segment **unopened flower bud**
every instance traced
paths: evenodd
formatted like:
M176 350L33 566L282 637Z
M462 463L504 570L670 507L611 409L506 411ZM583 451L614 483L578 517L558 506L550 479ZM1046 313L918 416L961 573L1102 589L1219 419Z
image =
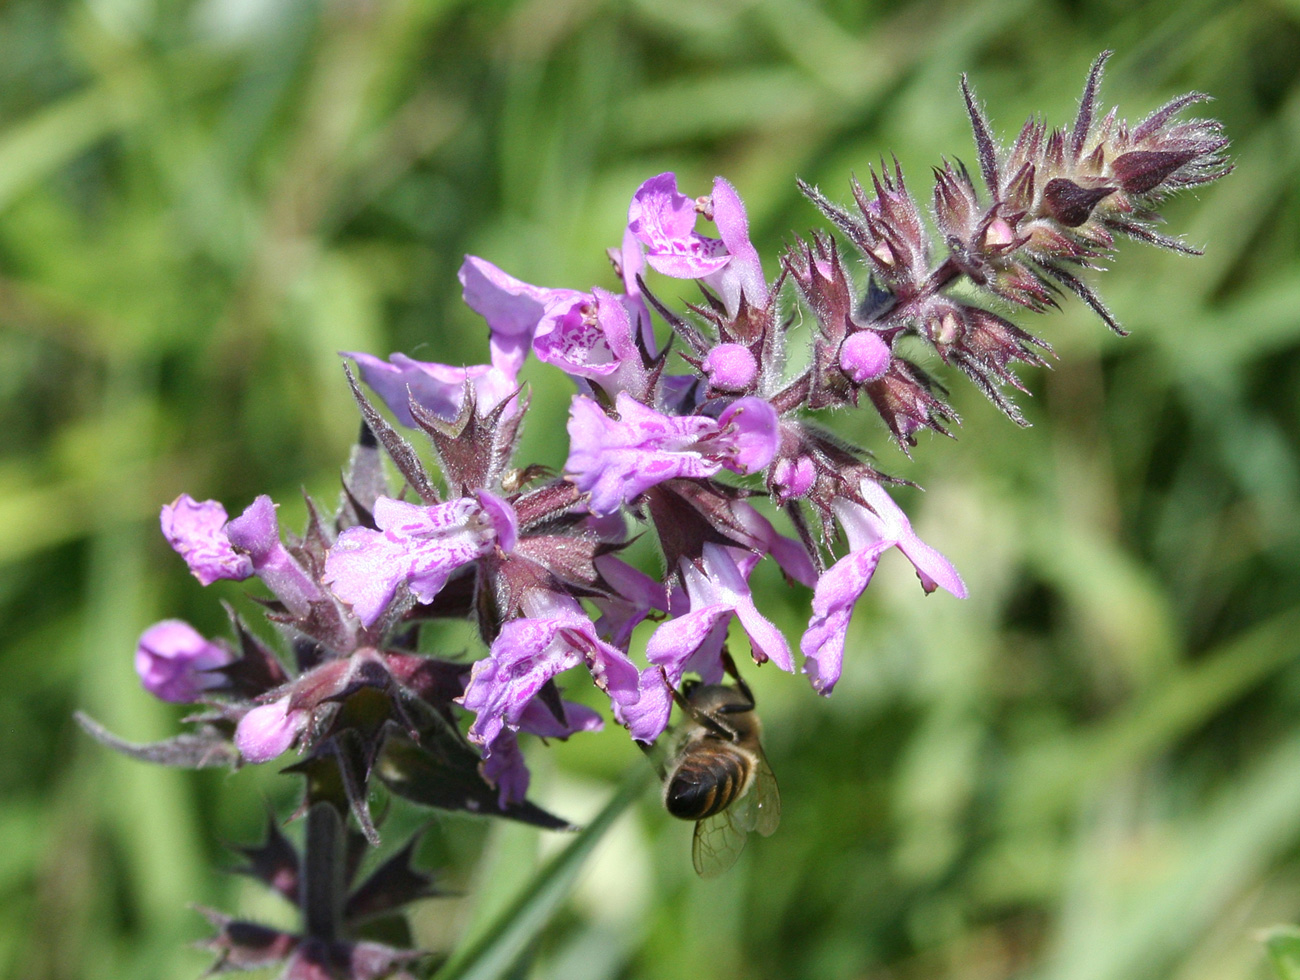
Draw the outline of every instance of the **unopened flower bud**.
M744 345L732 343L718 345L711 350L704 360L702 365L713 387L725 391L742 391L752 385L758 374L758 364L753 354Z
M223 678L210 672L231 662L233 656L222 647L209 641L183 620L172 619L159 622L145 631L137 646L135 666L144 688L159 699L177 703L188 703L197 700L203 691L223 685Z
M239 721L234 738L236 746L245 760L255 764L270 761L288 749L305 729L310 716L306 709L289 709L290 698L286 696L274 702L252 709Z
M880 378L889 367L891 356L890 346L873 330L861 330L850 335L843 343L840 353L840 368L855 382L862 383Z
M805 455L792 458L787 457L777 460L772 469L770 488L776 494L778 502L783 504L794 498L805 496L811 489L816 479L816 468L811 458Z
M1059 177L1048 180L1043 193L1043 203L1049 215L1065 227L1077 227L1085 223L1091 215L1094 208L1100 201L1114 193L1115 188L1107 186L1089 188L1081 186L1068 179Z

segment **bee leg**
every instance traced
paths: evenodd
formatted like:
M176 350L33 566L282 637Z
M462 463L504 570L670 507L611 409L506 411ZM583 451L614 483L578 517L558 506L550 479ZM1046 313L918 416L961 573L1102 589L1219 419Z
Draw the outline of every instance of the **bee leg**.
M668 680L666 672L662 667L660 669L666 684L679 708L701 726L717 737L733 742L737 740L737 734L735 730L727 726L718 719L707 713L700 711L690 704L687 700Z
M725 710L729 713L739 713L754 710L756 704L751 690L740 674L728 649L724 646L721 653L721 657L724 669L735 681L737 689L749 704L729 706Z

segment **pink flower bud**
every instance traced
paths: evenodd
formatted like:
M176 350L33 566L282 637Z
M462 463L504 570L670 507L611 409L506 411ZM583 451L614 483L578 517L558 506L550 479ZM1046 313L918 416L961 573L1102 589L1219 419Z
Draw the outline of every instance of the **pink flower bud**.
M238 723L234 738L235 744L246 761L253 763L267 762L285 752L306 728L310 715L305 709L289 709L290 698L286 696L276 701L250 710Z
M891 351L889 345L873 330L863 330L851 334L843 343L840 353L840 367L854 382L861 383L881 378L888 368L891 360Z
M732 343L718 345L711 350L704 360L702 365L713 387L725 391L744 391L752 385L758 374L758 364L753 354L744 345Z
M227 650L209 641L182 620L171 619L159 622L145 631L137 646L135 666L145 689L159 699L177 703L193 702L206 690L223 685L223 677L208 672L229 664L233 658Z

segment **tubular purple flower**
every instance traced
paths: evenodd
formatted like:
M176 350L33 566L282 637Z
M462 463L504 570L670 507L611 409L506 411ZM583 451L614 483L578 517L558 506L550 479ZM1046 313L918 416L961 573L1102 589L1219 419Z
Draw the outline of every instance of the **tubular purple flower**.
M227 513L222 504L214 500L198 502L187 494L182 494L171 503L162 507L160 517L161 531L171 547L181 555L196 578L205 586L222 579L245 580L253 575L253 564L249 557L235 552L226 533Z
M456 418L463 406L466 381L473 383L477 410L485 415L516 391L515 376L493 365L458 367L414 360L400 353L393 353L387 361L362 352L345 352L344 356L352 358L358 366L363 380L383 401L401 424L413 428L417 426L409 408L410 399L447 421Z
M512 620L503 625L487 657L475 663L467 687L458 702L477 716L469 731L471 740L486 746L494 741L503 729L520 730L530 703L547 681L568 669L585 663L596 683L616 704L633 705L639 697L637 670L625 654L597 637L595 628L574 598L551 593L533 604L532 615Z
M623 299L598 287L593 293L559 297L547 306L534 337L534 351L540 360L559 368L572 376L595 382L612 394L625 389L642 387L646 372L635 338L633 325Z
M270 761L288 749L305 730L310 720L310 712L305 709L289 709L290 697L286 695L278 700L252 709L238 722L233 741L245 760L255 764Z
M743 526L750 537L749 544L752 551L739 563L746 578L754 565L763 555L771 554L785 574L790 578L810 588L814 588L818 576L806 547L798 540L781 535L771 523L745 500L733 502L731 515Z
M859 490L868 507L840 497L831 506L848 536L850 552L822 575L815 589L810 622L800 644L805 660L803 669L819 694L829 695L840 676L847 630L854 605L869 584L881 556L889 547L898 547L912 563L927 594L940 586L959 598L965 598L968 592L958 573L943 555L919 539L905 515L883 488L873 481L863 480Z
M743 573L729 548L707 542L703 547L702 568L683 558L679 564L690 610L660 625L647 644L647 657L651 663L664 667L670 683L677 686L686 671L698 672L705 683L718 683L723 675L720 651L731 615L737 616L749 637L755 661L761 663L770 660L783 670L793 672L793 662L789 646L781 632L758 611Z
M155 624L143 633L137 645L135 667L144 688L159 699L176 703L188 703L197 700L205 690L221 687L225 681L221 675L209 672L228 664L234 659L228 650L208 640L183 620L169 619Z
M722 177L715 178L712 194L705 205L721 236L721 240L699 235L694 229L701 205L678 192L675 174L668 172L647 180L635 193L629 211L628 228L645 247L647 263L658 272L677 278L700 279L718 293L731 317L739 311L742 296L751 306L766 308L769 296L758 253L749 239L747 215L742 201L732 186Z
M679 477L702 478L713 476L724 467L743 474L756 472L770 464L778 444L778 419L773 407L760 398L741 398L729 405L717 420L702 416L669 416L655 411L621 391L616 399L617 420L610 418L594 400L580 395L573 399L568 427L572 447L565 469L581 490L590 494L588 506L594 514L609 514L660 482Z
M498 545L509 551L517 539L517 519L508 503L484 491L477 499L467 497L428 507L381 497L375 502L374 517L378 530L355 526L344 531L327 554L324 579L336 597L348 605L367 629L380 619L396 596L399 586L406 586L419 602L431 602L455 570L477 559Z
M731 260L722 241L698 235L694 230L698 211L696 202L678 192L675 173L667 172L645 181L633 195L628 214L628 230L646 247L646 262L658 272L675 278L700 279L725 267Z
M230 521L225 530L232 546L250 556L254 572L294 616L304 617L309 614L312 603L324 600L327 596L285 548L280 539L275 505L269 496L261 495L237 518Z
M458 273L463 289L463 300L488 322L490 333L489 342L492 364L512 379L516 377L529 352L537 326L549 304L563 301L576 302L585 295L574 290L537 287L516 279L485 260L474 256L467 256Z

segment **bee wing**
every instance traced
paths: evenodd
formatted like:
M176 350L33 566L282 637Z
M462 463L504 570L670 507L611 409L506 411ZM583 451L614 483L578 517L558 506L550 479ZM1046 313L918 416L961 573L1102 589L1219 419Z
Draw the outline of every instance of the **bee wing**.
M780 796L776 779L765 757L760 752L753 785L744 800L752 801L752 823L750 829L754 829L764 837L771 836L777 828L780 820L781 810Z
M745 845L748 835L746 829L742 827L735 812L736 805L696 822L693 836L692 855L694 868L701 877L708 879L717 877L734 865Z

